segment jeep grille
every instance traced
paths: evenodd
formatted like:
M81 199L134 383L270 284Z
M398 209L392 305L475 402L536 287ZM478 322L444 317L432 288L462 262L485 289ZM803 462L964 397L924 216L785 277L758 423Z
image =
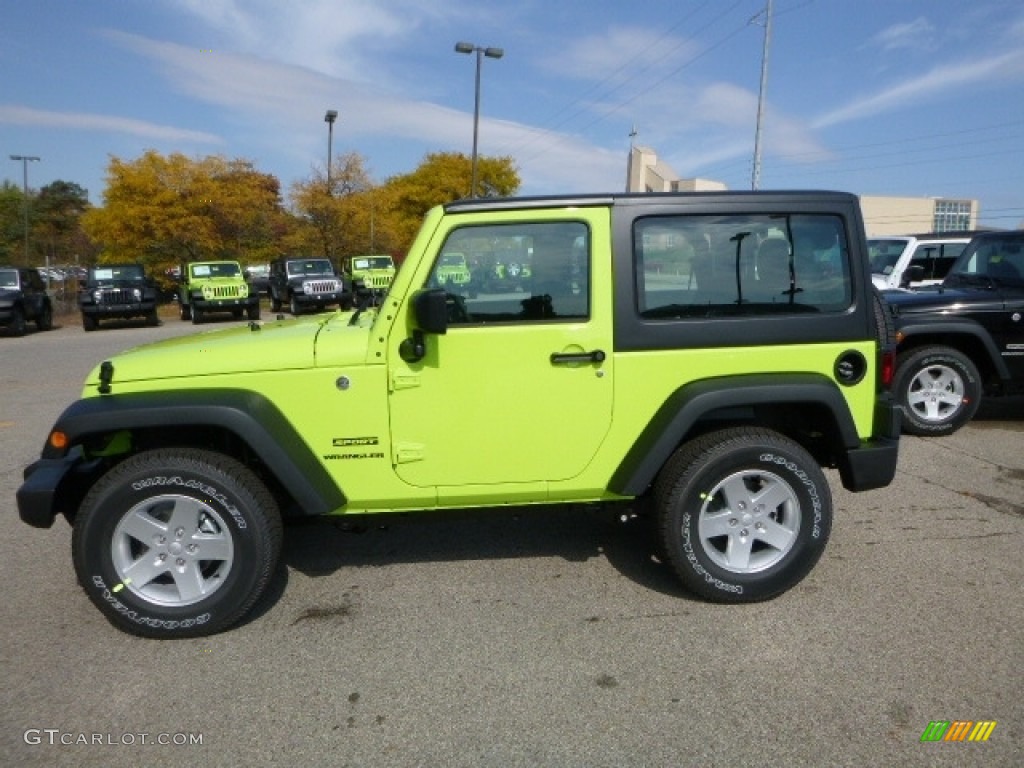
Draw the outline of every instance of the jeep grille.
M127 289L103 289L94 296L97 304L111 305L133 303L131 302L139 301L139 297L134 296L132 291Z
M311 280L303 282L303 292L307 295L313 295L329 293L334 293L340 290L339 282L335 279L326 279L324 280Z
M390 276L384 275L371 275L364 278L364 284L374 288L387 288L390 284L391 280Z
M230 298L236 298L242 295L241 286L237 285L230 285L228 286L207 286L204 290L204 297L209 298L221 299Z

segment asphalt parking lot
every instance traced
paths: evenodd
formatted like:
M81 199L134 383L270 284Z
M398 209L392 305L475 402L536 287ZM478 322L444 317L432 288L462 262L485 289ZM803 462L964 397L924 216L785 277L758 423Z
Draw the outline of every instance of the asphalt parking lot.
M690 599L652 556L644 527L592 509L521 509L420 520L412 517L294 525L286 529L283 559L270 593L247 623L216 637L171 642L137 639L111 628L76 585L70 557L70 529L62 520L45 532L19 522L14 501L23 466L37 457L47 428L78 393L87 370L110 353L154 339L195 332L192 325L168 318L159 328L109 327L87 335L72 317L50 332L0 338L0 566L7 588L0 606L0 764L26 766L248 765L345 766L1018 766L1024 763L1024 557L1024 397L985 404L973 424L948 439L904 438L897 481L886 490L848 495L830 472L837 511L831 543L813 573L793 591L771 602L750 606L716 606ZM930 721L996 721L986 743L920 742Z

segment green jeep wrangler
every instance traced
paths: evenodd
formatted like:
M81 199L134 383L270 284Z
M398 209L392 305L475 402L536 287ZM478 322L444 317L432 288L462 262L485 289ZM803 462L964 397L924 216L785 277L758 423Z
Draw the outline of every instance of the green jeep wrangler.
M235 261L205 261L189 263L181 266L181 283L179 293L179 304L180 316L183 321L191 320L196 325L213 313L229 313L236 319L241 319L244 313L251 322L260 318L260 298L258 293L251 289L239 263Z
M363 255L346 258L343 263L343 272L348 279L354 293L361 294L386 292L390 286L396 273L395 265L391 255Z
M103 361L88 375L81 398L61 414L16 495L22 521L45 529L61 513L73 524L73 563L83 589L113 624L136 635L169 638L211 634L238 622L264 591L279 559L283 516L339 516L552 503L604 503L653 517L664 559L688 590L710 601L740 603L770 599L799 583L817 563L829 537L834 509L825 467L850 491L865 491L890 484L896 470L900 420L887 387L892 368L891 329L871 287L859 201L847 193L772 193L618 195L461 201L431 210L382 304L316 318L259 323L137 348ZM532 271L523 293L481 293L469 300L438 277L469 241L491 243L496 252L529 247ZM668 274L656 267L667 251L687 253L688 267Z

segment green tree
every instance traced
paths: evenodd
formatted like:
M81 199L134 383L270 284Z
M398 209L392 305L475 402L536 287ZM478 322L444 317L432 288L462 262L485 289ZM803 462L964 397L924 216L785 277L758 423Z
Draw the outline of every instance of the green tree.
M58 180L41 188L32 205L32 227L31 238L34 253L42 255L42 259L54 265L64 265L76 263L90 263L95 257L95 248L81 228L81 218L90 207L87 190L75 183Z
M6 180L0 186L0 263L21 263L24 259L24 232L23 205L24 197L22 189L18 186Z

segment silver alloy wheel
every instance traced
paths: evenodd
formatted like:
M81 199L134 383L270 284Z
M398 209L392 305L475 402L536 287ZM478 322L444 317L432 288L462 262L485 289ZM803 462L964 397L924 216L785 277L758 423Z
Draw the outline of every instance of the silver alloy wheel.
M965 385L961 376L953 367L943 364L934 364L923 368L915 374L909 383L906 398L907 404L922 422L938 423L946 421L955 415L962 405L965 394Z
M733 573L755 573L774 566L793 548L800 528L800 503L792 487L778 475L766 471L745 470L728 476L702 497L703 501L698 520L699 541L704 553L716 564Z
M122 588L126 588L148 602L164 606L177 607L190 605L208 597L224 584L233 562L234 546L228 526L222 516L211 507L189 496L170 494L150 498L131 508L116 526L111 543L111 558Z

